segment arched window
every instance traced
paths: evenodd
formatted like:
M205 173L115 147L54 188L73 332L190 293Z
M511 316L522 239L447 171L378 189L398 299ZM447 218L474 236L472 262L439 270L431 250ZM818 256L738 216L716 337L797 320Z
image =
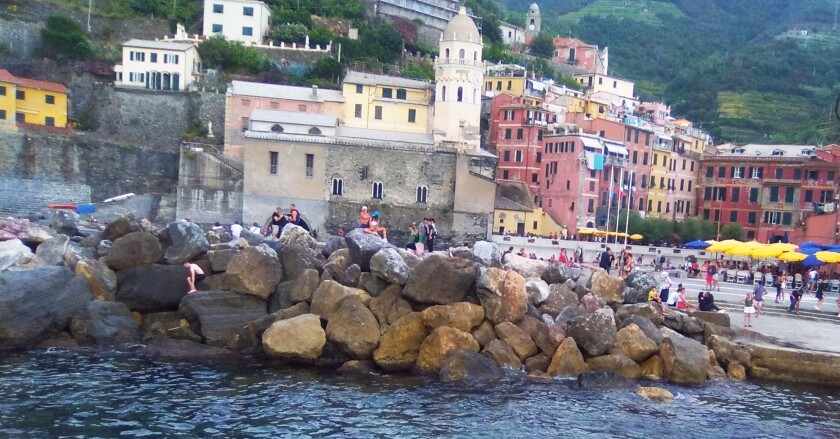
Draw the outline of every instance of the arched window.
M464 58L465 60L465 48L464 50L463 48L459 50L459 58L463 60Z
M333 178L332 183L332 195L336 195L340 196L343 195L343 180L340 178Z
M474 61L477 61L477 51L474 51Z
M427 186L423 185L419 185L416 189L416 202L419 203L426 203L427 201L427 196L428 190Z
M271 131L273 132L280 133L284 132L284 128L280 125L278 124L274 124L273 126L272 124Z
M458 102L462 102L463 100L463 87L461 87L459 86L457 90L457 100Z
M478 103L477 92L477 90L473 90L472 102L473 104Z
M446 48L445 51L445 57L447 60L450 56L450 52L449 48Z
M446 101L446 86L442 86L441 99L441 101Z
M372 187L372 198L375 199L382 199L383 197L383 183L381 182L373 182Z
M316 127L313 127L307 132L311 135L321 135L322 133L320 129Z

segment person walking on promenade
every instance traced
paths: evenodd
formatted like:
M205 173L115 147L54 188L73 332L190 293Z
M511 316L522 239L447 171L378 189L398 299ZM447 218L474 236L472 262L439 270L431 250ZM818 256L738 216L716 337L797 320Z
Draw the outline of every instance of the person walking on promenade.
M614 259L614 255L613 257L612 250L608 247L602 252L600 257L599 266L605 270L609 275Z
M777 290L776 294L775 303L783 303L785 300L784 291L787 286L787 271L782 271L781 275L778 277L776 285L775 285Z
M188 293L197 293L196 285L203 281L205 277L205 274L201 267L196 264L192 263L188 261L185 261L182 266L188 270L187 282L189 287Z
M672 283L668 273L666 272L661 272L661 281L659 287L660 297L662 302L670 305L673 302L669 301L670 290Z
M628 251L625 252L624 263L620 273L620 277L626 279L631 273L634 267L635 263L631 253Z
M755 304L755 314L756 320L760 314L763 310L763 306L764 296L766 294L766 290L763 283L756 286L753 293Z
M828 286L828 282L825 280L821 280L818 284L816 291L816 296L818 303L813 307L817 310L820 310L820 306L824 303L824 293Z
M802 287L798 288L792 290L789 296L790 300L790 305L787 312L792 312L795 310L797 315L799 314L799 310L800 302L802 297L805 293L805 291L808 287L804 285Z
M756 313L756 309L754 306L754 295L752 292L748 292L745 299L741 300L740 303L744 304L744 327L751 327L751 316Z
M719 268L716 261L712 260L709 266L709 271L711 274L711 282L710 289L714 288L718 291L720 291L719 280Z

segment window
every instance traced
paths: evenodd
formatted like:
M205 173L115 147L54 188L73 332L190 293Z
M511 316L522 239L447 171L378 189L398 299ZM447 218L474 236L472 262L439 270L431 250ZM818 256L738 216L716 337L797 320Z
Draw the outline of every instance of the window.
M805 192L804 201L807 202L812 202L813 200L813 191L811 190L806 190Z
M517 129L516 139L518 140L522 140L524 137L524 130L520 128L521 129Z
M633 150L632 161L633 164L637 164L638 160L637 162L638 156L638 152Z
M682 170L685 170L686 168L686 164L687 162L684 158L682 161Z
M360 104L355 104L354 109L354 117L359 118L363 117L362 116L362 105Z
M511 139L512 131L510 128L506 128L508 129L505 129L505 134L504 138L508 140Z
M374 118L377 120L382 120L382 106L375 106L375 111Z
M426 203L427 201L427 196L428 190L427 186L423 185L419 185L416 189L416 202L419 203Z
M510 160L510 151L504 151L504 161L509 162Z
M819 171L815 170L812 170L807 172L808 177L807 178L811 180L818 180L819 178Z
M833 183L835 179L835 171L827 171L827 179L829 183Z
M241 102L243 107L247 107L250 106L251 101L243 98Z
M6 86L0 86L0 96L6 96L7 92Z
M242 131L244 132L248 130L249 126L249 118L247 117L242 117L241 119L241 123Z
M721 221L721 211L719 210L715 210L714 221L717 222Z
M566 185L566 189L569 190L570 190L570 180L567 180Z
M144 62L145 60L145 54L144 52L136 51L130 51L130 59L131 61L135 61Z
M515 150L515 162L522 162L523 160L523 154L521 150L517 150L516 152Z
M785 225L791 225L792 221L792 215L790 212L786 212L782 214L782 224Z
M307 154L305 155L306 167L306 176L311 178L314 174L314 154Z
M647 187L647 177L644 175L642 175L640 179L641 183L641 188L643 188L643 189Z
M459 52L459 59L465 59L465 51L464 49L460 49Z
M373 182L372 187L372 198L375 199L382 199L383 197L383 183L381 182Z
M497 81L496 88L497 91L500 91L502 88L502 81Z
M503 173L502 179L506 180L509 179L509 171L504 169L502 175Z
M725 178L726 175L726 171L725 167L719 167L718 170L718 178Z
M740 188L734 187L736 188L732 188L732 191L731 200L734 204L735 203L739 202L740 198Z
M242 35L245 36L253 36L253 27L242 27Z
M627 128L626 131L626 142L630 142L632 138L632 134L633 130L629 128Z
M772 202L778 202L779 200L779 187L770 187L769 201Z
M396 98L399 99L403 100L407 99L407 91L404 89L397 89L396 94Z
M247 7L243 7L243 15L246 16L253 16L254 14L254 9L253 7L249 7L245 6Z
M505 110L504 113L504 120L514 120L515 116L515 111L513 110Z
M588 212L590 213L594 212L594 199L589 199L588 202Z
M45 103L48 104L55 104L55 96L53 95L46 95L45 98Z
M738 219L738 213L735 211L731 211L730 214L730 222L733 223L737 223Z
M646 151L643 155L643 165L647 165L648 163L649 155Z
M446 86L442 86L441 101L446 101Z
M652 164L655 165L659 164L658 163L658 154L654 154L653 156L653 160Z
M343 195L343 180L340 178L333 178L332 183L332 195L336 195L339 196Z
M794 179L797 180L801 180L802 176L802 170L798 168L795 168L794 171Z
M306 112L307 110L307 106L304 104L299 104L298 107L298 111L301 112Z
M19 100L25 100L25 92L21 90L16 90L16 99Z
M785 203L793 203L794 199L794 188L792 187L786 187L785 190Z
M213 4L213 13L224 13L224 5L220 4Z
M273 132L280 133L284 132L284 128L280 125L279 124L275 124L269 129Z
M213 24L211 28L211 32L214 33L222 33L223 31L223 25L219 24Z
M382 91L382 97L385 98L392 98L393 96L393 89L389 88L383 88Z
M685 189L685 181L684 179L680 179L680 191L684 191Z
M269 151L270 157L270 168L269 170L270 174L275 175L277 174L278 161L279 157L279 153L274 151Z
M532 173L531 183L537 183L538 181L538 174L536 173Z
M704 209L703 212L703 219L705 220L709 220L710 218L710 210L708 209Z
M153 52L151 53L150 54L150 62L153 63L157 63L158 61L158 54Z
M416 110L414 109L409 109L408 112L408 122L411 123L415 123L416 121Z
M712 189L711 187L707 187L705 188L704 189L704 200L711 200L712 196Z
M776 168L774 174L776 179L782 179L783 177L783 169L781 168Z
M749 198L749 202L752 203L757 203L758 201L759 189L757 188L752 188L750 189Z
M6 110L0 109L0 120L6 120L7 117Z
M757 220L757 213L753 211L754 212L748 212L748 221L747 219L748 224L755 224Z
M321 135L322 133L320 129L316 127L313 127L309 129L308 133L311 135Z
M54 117L48 117L45 117L45 125L48 126L55 126L55 121Z
M463 100L463 87L460 87L460 85L457 89L457 100L458 102L462 102Z
M179 55L171 54L164 54L164 56L163 60L164 64L178 64L179 62Z
M713 167L707 167L706 170L706 177L709 178L713 177L714 170Z
M358 94L362 94L363 92L363 85L361 84L356 84L355 86L357 95Z
M779 224L780 222L781 216L781 212L775 211L765 211L764 214L764 220L763 222L767 224Z
M742 167L733 167L732 170L732 177L738 179L742 178L744 168Z
M661 213L662 211L662 201L657 201L657 209L656 211Z
M541 152L537 152L536 155L536 163L541 163L542 159L542 154Z
M762 178L763 170L763 168L759 167L752 169L751 176L752 179L758 179Z
M507 90L511 90L512 88L512 81L508 81L507 84Z

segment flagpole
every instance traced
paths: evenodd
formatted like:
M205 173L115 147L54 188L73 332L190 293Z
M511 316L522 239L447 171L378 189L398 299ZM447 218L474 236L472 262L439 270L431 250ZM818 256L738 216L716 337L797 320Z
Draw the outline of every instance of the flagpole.
M631 173L631 177L628 186L628 201L626 214L625 229L624 245L626 246L629 235L629 220L630 208L633 200L632 195L634 191L633 186L635 175L634 169Z
M615 231L616 233L614 244L618 244L619 239L618 235L620 223L619 218L620 220L620 215L621 205L620 201L622 197L623 193L623 186L624 170L625 169L621 168L618 188L617 201L616 227Z
M608 209L606 223L606 229L608 233L610 229L609 221L611 213L613 193L614 168L615 166L610 166L610 177L608 195ZM609 241L608 236L607 234L605 242L608 243Z

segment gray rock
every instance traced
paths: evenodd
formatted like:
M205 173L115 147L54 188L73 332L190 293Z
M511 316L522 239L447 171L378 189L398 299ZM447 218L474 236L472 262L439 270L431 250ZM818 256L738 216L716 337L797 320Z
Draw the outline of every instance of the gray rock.
M370 260L377 252L389 244L377 235L369 234L364 233L361 229L354 229L344 235L352 262L358 265L362 271L370 272Z
M322 252L323 255L328 258L337 250L348 247L344 237L336 236L331 236L326 239L326 244Z
M267 311L266 302L255 296L224 291L203 291L186 295L181 302L179 310L189 322L194 331L200 335L206 344L233 349L237 346L239 332L245 325L266 315Z
M593 273L590 279L589 287L594 294L604 299L607 303L616 304L620 304L624 302L624 291L625 285L624 280L620 277L611 275L601 268L596 268Z
M633 315L638 315L643 317L654 323L656 325L661 325L664 320L664 316L662 313L660 308L649 302L643 302L643 303L623 305L618 307L616 313L617 318L622 321L626 320Z
M117 276L103 261L94 259L82 260L76 263L75 270L76 275L82 277L87 281L95 299L111 301L115 299L117 288Z
M556 318L564 308L571 306L577 306L579 299L576 294L565 285L561 284L551 284L549 287L549 293L546 299L542 304L539 309L542 313L551 315L551 316Z
M602 308L592 313L582 314L571 319L568 323L567 335L575 340L580 348L586 352L589 356L598 356L607 352L614 344L617 331L613 311L608 308Z
M240 292L254 295L265 300L272 294L283 277L283 269L275 251L262 243L260 246L246 248L232 258L226 270L228 284L232 291Z
M283 229L279 241L282 246L296 246L313 250L317 250L317 242L310 234L310 233L301 227L293 224L287 224Z
M47 265L68 265L64 262L69 251L69 237L65 235L60 234L43 242L36 249L36 254L41 261Z
M188 272L181 266L147 265L119 271L117 275L117 285L116 300L125 303L132 311L145 312L176 310L188 289L186 278Z
M210 244L201 228L196 224L182 220L178 220L169 224L167 228L169 237L173 244L166 249L165 258L168 264L178 264L195 259L199 255L204 253L210 249Z
M75 340L82 345L109 346L136 343L140 341L140 333L139 328L130 311L125 304L118 302L111 302L96 300L88 303L84 311L71 320L70 330Z
M323 266L325 262L319 252L311 248L294 244L282 245L279 255L280 254L286 280L294 280L304 272L309 269L316 269L319 273L323 270Z
M656 288L658 285L658 281L648 274L648 272L634 270L625 280L626 289L624 297L624 302L630 304L647 302L648 293L652 288Z
M498 257L499 253L499 248L497 243L486 241L478 241L473 244L472 251L473 260L479 264L489 268Z
M440 380L444 382L477 381L498 381L503 377L503 373L495 361L471 350L465 349L460 349L448 355L444 361L439 376Z
M664 363L664 377L671 382L682 384L703 384L707 376L707 367L709 363L709 353L707 348L701 343L683 336L676 332L666 328L660 329L665 338L660 344L660 355Z
M97 244L96 248L97 256L100 257L105 257L110 250L111 248L112 242L108 240L102 240Z
M360 283L365 291L371 294L370 295L375 297L381 294L390 284L386 281L376 276L371 275L368 273L362 273L360 279ZM362 278L365 274L369 275L366 280L362 283Z
M476 294L485 310L485 318L495 324L506 322L520 322L528 308L528 303L524 277L515 272L493 268L480 268L476 289Z
M362 274L361 269L357 264L352 264L338 277L338 281L343 285L350 287L354 287L358 286L360 278Z
M130 233L140 231L141 227L137 222L133 213L128 213L121 216L115 220L107 224L102 234L102 239L106 239L112 241L114 241Z
M561 311L554 320L554 324L559 326L565 330L568 330L569 321L578 316L582 314L577 306L568 306Z
M337 310L339 302L345 297L349 295L355 295L364 294L363 290L346 287L334 281L323 281L313 294L311 305L311 312L317 315L323 319L329 321Z
M628 378L618 375L613 372L605 370L599 370L586 372L579 375L577 381L579 387L590 389L623 389L635 386L634 382Z
M457 257L468 260L472 261L473 260L471 248L464 246L459 247L450 247L448 250L450 257Z
M664 338L664 337L657 326L648 319L641 315L632 315L622 320L622 328L632 324L637 325L647 337L654 341L658 346Z
M503 267L507 270L511 270L517 272L525 278L537 277L537 278L541 277L544 272L548 267L548 262L545 261L533 260L513 254L509 254L506 258L506 262Z
M558 325L548 324L531 316L526 316L517 325L529 335L539 349L550 358L553 356L557 348L566 336L565 331Z
M78 226L79 216L76 212L68 210L60 209L55 212L50 221L50 226L59 233L69 236L79 236L79 231Z
M557 284L562 284L568 280L568 273L569 269L567 265L558 263L550 263L547 269L543 272L541 277L544 281L550 285Z
M178 311L168 311L164 312L147 313L142 315L140 326L145 338L166 338L180 340L187 340L199 343L202 343L202 338L194 332L187 322Z
M320 277L318 271L314 269L308 269L301 274L294 282L291 290L290 297L292 302L311 302L313 293L317 288L320 283Z
M113 242L105 257L104 261L111 269L120 270L145 265L153 264L159 261L163 253L163 250L158 239L150 233L142 231L138 231L124 235Z
M473 262L458 258L452 258L435 254L426 257L414 271L409 281L403 290L403 296L421 303L442 304L448 304L463 301L465 295L473 289L476 281L476 268Z
M352 358L357 359L370 359L378 345L381 332L380 327L374 314L365 307L359 295L350 295L340 300L326 327L327 339L332 342L341 350Z
M396 249L392 248L384 248L378 252L372 257L370 262L371 272L381 278L390 283L402 285L406 285L411 275L409 268L405 261Z
M274 322L293 318L305 314L309 314L310 307L307 303L302 302L293 306L270 313L249 323L242 328L239 332L236 349L241 353L248 355L256 355L263 352L262 339L263 334Z
M278 283L274 293L269 296L268 301L268 312L272 313L279 310L291 307L294 303L291 298L291 294L294 287L294 281L286 281Z
M548 283L541 279L537 278L531 278L526 280L526 291L531 302L538 306L542 304L548 297L550 292Z
M208 251L207 255L210 261L211 267L214 272L221 272L226 271L231 260L235 255L239 253L239 250L235 248L227 248Z
M299 316L274 322L264 333L262 337L263 348L270 357L283 358L311 362L322 356L326 344L326 333L322 327L320 318L313 314L306 314Z
M45 337L67 330L73 316L83 313L87 304L93 297L85 280L74 275L67 267L53 266L43 266L32 270L4 272L0 273L0 350L33 346Z
M22 243L21 239L11 239L13 240L0 241L0 271L3 271L16 264L30 261L34 256L30 248Z
M520 359L509 345L503 341L498 339L493 339L489 341L481 352L481 354L495 361L498 366L514 370L520 370L522 367L522 362Z
M394 323L404 316L412 312L411 306L401 295L401 288L397 285L392 285L383 290L379 296L372 298L369 305L370 309L376 317L381 327L384 328Z

